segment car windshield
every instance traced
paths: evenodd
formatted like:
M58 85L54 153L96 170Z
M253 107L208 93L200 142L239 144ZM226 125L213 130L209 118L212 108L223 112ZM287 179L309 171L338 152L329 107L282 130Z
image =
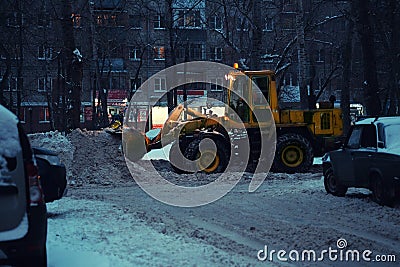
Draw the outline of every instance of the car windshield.
M400 146L400 141L399 137L400 129L400 124L393 124L385 127L386 146L386 147L390 149L393 148L399 148Z

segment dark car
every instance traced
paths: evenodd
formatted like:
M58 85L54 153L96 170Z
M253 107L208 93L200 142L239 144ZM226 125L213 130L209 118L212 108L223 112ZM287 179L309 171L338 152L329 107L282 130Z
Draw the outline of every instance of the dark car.
M65 164L61 163L60 159L57 154L52 151L36 147L33 147L33 150L39 170L40 181L43 190L46 203L51 202L55 200L61 199L65 192L66 187L67 183L66 175L66 171Z
M38 170L29 141L20 124L16 116L0 105L0 122L1 126L0 131L0 265L35 266L46 266L47 262L46 244L47 228L47 219L46 206L39 179Z
M325 154L322 160L323 162L324 185L327 192L336 196L344 196L349 187L366 188L371 190L374 201L382 205L392 205L395 199L399 196L400 180L400 117L384 117L380 118L370 118L362 120L353 125L342 148Z

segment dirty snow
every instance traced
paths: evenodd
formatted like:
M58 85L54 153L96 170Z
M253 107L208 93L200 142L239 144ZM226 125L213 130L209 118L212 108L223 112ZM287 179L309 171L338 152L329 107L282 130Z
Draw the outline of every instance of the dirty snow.
M373 254L396 255L398 261L400 246L400 219L399 204L394 208L382 207L371 201L369 191L351 189L344 198L327 195L324 190L320 166L313 167L311 173L301 174L269 174L262 186L252 194L247 191L251 175L246 173L233 191L214 203L198 208L179 208L166 205L153 199L143 192L130 175L119 149L120 140L106 133L76 130L66 137L62 143L73 151L69 181L68 195L58 201L49 204L48 250L49 266L272 266L288 266L294 262L261 262L257 260L257 252L267 246L271 249L297 250L310 249L321 251L330 247L335 248L338 238L346 238L348 249L371 250ZM165 160L152 160L159 172L171 182L193 186L210 181L216 177L201 175L176 175ZM295 265L342 266L344 262L325 262L294 263ZM149 174L142 167L145 162L137 162L135 166L137 171L134 175L145 177ZM366 266L366 262L350 262L354 266ZM61 156L64 162L69 155L65 150ZM397 266L394 262L383 266ZM58 140L53 134L50 139ZM51 146L52 141L48 141L47 146Z

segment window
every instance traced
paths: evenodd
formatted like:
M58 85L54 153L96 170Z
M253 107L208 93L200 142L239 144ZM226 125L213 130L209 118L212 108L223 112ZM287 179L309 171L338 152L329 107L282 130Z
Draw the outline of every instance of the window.
M141 77L138 77L138 78L136 81L135 78L131 78L130 81L130 88L132 93L134 93L138 91L141 85L142 81Z
M320 48L317 53L318 53L317 56L318 56L317 58L317 62L324 62L325 60L325 56L324 49Z
M238 76L233 82L233 89L229 94L229 105L236 113L230 114L230 117L237 119L236 115L237 114L243 122L249 122L250 118L249 113L249 107L245 102L243 98L249 99L248 98L249 91L247 78L243 76Z
M352 129L351 133L347 142L347 147L351 149L358 149L360 146L360 139L362 131L362 127L358 126L357 126Z
M129 15L129 24L132 29L140 29L142 28L141 23L141 17L138 15Z
M216 61L222 60L223 50L221 47L212 47L211 50L211 60L218 60Z
M329 130L331 127L331 118L330 113L322 113L321 116L321 130Z
M222 78L216 78L214 79L210 79L210 90L213 91L223 91L223 82Z
M201 21L200 10L177 10L176 13L176 24L178 27L187 28L200 28L201 26Z
M141 60L141 56L140 49L136 47L130 46L129 49L129 59L135 61L139 61Z
M41 92L51 91L52 87L52 81L50 77L47 77L47 82L45 77L41 77L43 78L38 78L38 91Z
M291 13L296 12L297 5L297 1L295 0L284 0L283 3L283 12Z
M363 128L362 134L361 137L361 147L366 148L376 148L377 146L377 139L376 126L373 124L369 124L371 125L365 125Z
M21 106L19 114L19 118L21 123L25 123L26 121L26 109L22 107Z
M41 107L39 111L39 121L40 123L44 123L49 122L50 116L48 107Z
M155 92L166 91L166 79L164 78L155 78L154 81L154 90Z
M9 89L12 91L17 91L17 78L12 77L11 79L10 77L9 84Z
M37 23L38 27L49 27L51 26L51 22L48 16L45 13L41 13L37 15Z
M124 90L126 87L126 76L115 76L110 79L111 85L111 89Z
M256 76L252 78L252 80L257 86L259 90L257 90L254 88L252 97L252 101L254 105L265 105L269 104L265 101L269 101L269 78L264 76L259 77Z
M295 28L295 18L291 16L287 16L283 17L281 21L282 21L282 29L285 30L294 30Z
M84 123L85 121L85 108L83 107L81 108L80 117L80 123Z
M52 48L46 47L44 45L40 45L38 48L38 59L41 60L51 59L52 57Z
M201 44L192 44L190 45L189 54L190 60L196 60L205 59L204 50L204 46Z
M274 22L272 18L265 18L265 31L273 31L274 29Z
M165 29L165 21L164 16L160 15L156 15L154 19L154 29Z
M20 27L18 26L23 25L23 17L22 13L18 12L13 12L11 13L10 13L7 19L7 26L16 27Z
M165 60L165 51L164 46L157 46L155 47L154 48L154 59L157 60Z
M113 14L109 14L105 13L103 14L97 14L96 17L96 22L98 26L117 26L117 16Z
M240 31L248 31L249 29L249 23L247 19L246 18L242 18L238 17L236 21L237 30Z
M210 22L210 29L219 30L223 28L223 21L221 16L212 16Z
M81 23L81 15L79 14L72 14L72 16L73 24L74 28L78 28L82 26Z
M8 80L8 86L5 87L5 91L17 91L17 78L11 77ZM3 79L0 79L0 83L2 80Z

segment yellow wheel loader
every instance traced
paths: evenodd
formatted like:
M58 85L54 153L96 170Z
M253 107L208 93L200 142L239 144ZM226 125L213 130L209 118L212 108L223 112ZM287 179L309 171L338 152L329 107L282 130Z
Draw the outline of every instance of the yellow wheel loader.
M333 107L307 110L295 109L281 109L279 106L274 71L265 70L261 71L233 71L227 75L229 82L225 104L226 108L225 115L217 117L203 114L195 110L179 105L169 116L159 134L151 140L128 125L124 131L123 148L128 159L134 161L139 159L149 150L162 148L167 144L172 143L169 157L176 172L187 172L179 164L180 160L179 155L183 155L187 160L196 161L196 167L203 172L212 173L224 171L230 160L232 150L237 145L232 145L232 132L239 136L244 128L250 144L248 166L260 161L262 142L259 126L269 122L257 121L256 113L267 109L273 118L276 141L275 153L272 166L272 171L292 173L308 171L313 162L314 156L321 156L326 152L333 149L336 140L342 136L342 125L341 110ZM213 145L206 146L201 149L200 145L201 141L207 138L213 140ZM183 120L182 115L185 111L189 119ZM248 101L243 101L243 97Z

